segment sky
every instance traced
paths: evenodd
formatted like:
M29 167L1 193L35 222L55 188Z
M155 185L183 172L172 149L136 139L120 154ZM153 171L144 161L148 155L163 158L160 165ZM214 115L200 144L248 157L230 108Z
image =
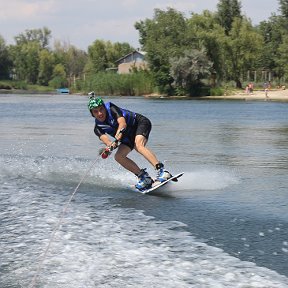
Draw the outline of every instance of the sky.
M71 0L0 0L0 34L4 39L7 44L15 44L14 37L31 29L40 29L46 26L51 32L50 47L56 40L73 45L79 49L87 51L89 45L92 45L96 39L114 42L127 42L135 48L140 48L138 31L134 27L135 22L153 18L155 7L164 10L168 7L172 7L178 11L183 12L186 17L190 16L191 12L196 13L201 13L205 10L216 11L219 0L112 0L80 0L75 1ZM261 21L268 20L272 13L279 14L279 0L242 0L242 13L252 20L253 25L257 25Z

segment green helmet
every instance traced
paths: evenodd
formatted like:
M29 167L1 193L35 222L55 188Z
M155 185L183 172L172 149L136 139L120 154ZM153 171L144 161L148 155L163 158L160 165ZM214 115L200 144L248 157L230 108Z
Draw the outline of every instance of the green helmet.
M89 100L88 104L88 108L90 111L94 108L96 108L102 105L104 105L104 101L99 97L96 98L92 97Z

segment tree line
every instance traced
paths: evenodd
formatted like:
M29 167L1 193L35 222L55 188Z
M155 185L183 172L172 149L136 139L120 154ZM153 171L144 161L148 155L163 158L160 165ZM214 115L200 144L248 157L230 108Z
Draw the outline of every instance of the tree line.
M219 0L216 11L205 10L201 14L193 13L188 17L181 12L171 8L163 10L155 8L153 17L136 22L134 26L139 33L139 42L142 50L146 52L145 56L149 66L148 71L134 69L129 75L116 74L112 68L115 68L115 61L136 49L128 43L114 43L97 39L88 47L87 52L79 49L72 45L58 41L54 43L54 47L50 48L51 31L47 28L27 30L15 37L15 45L6 45L5 40L0 34L0 80L7 79L12 79L23 84L36 84L55 88L69 87L77 91L95 90L98 94L120 95L138 95L155 92L164 93L168 95L199 95L203 93L222 93L219 89L228 83L234 83L235 87L242 88L244 82L252 81L257 82L273 80L276 84L285 83L288 73L288 0L279 0L279 15L272 13L268 19L254 26L251 21L242 12L241 1L235 0Z

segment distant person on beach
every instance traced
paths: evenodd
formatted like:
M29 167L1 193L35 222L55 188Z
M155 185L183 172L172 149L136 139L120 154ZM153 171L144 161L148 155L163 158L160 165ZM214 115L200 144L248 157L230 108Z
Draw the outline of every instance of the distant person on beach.
M270 90L271 86L270 80L268 83L266 81L263 85L265 94L265 100L271 99L268 97L268 91Z
M248 85L248 88L249 94L253 94L254 86L252 82L251 81Z
M245 88L245 93L248 94L249 94L249 85L247 84Z

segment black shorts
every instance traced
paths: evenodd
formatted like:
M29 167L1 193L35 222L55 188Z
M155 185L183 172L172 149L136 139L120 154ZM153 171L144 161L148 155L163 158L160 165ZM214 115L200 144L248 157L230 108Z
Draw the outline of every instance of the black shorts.
M136 114L136 119L134 126L129 129L128 127L127 135L124 135L124 137L121 142L121 143L126 145L133 150L134 148L135 143L135 139L136 135L141 135L145 137L148 140L150 132L152 128L152 125L150 120L144 116L140 114Z

